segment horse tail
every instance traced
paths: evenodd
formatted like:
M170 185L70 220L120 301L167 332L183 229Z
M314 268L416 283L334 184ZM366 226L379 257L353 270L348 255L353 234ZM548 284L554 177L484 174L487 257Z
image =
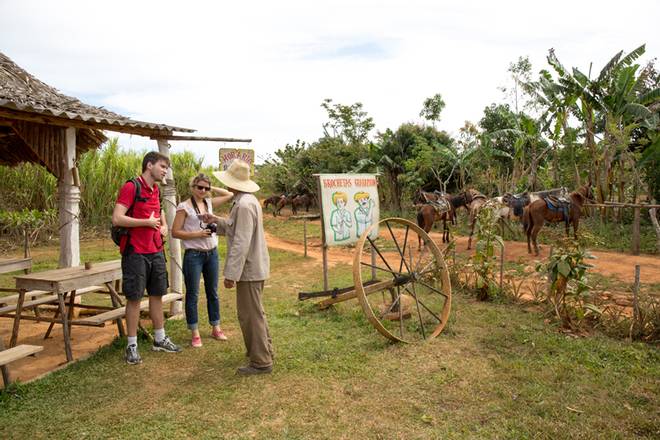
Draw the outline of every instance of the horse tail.
M417 223L419 227L423 229L424 227L424 217L422 213L422 209L420 209L417 213Z

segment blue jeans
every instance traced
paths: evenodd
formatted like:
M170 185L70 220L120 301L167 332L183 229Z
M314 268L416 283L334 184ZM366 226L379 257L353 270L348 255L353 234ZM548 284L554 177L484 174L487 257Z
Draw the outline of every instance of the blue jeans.
M186 250L184 255L183 264L183 272L186 289L185 309L187 325L190 330L194 330L198 328L198 301L200 277L203 273L209 321L211 326L219 325L220 321L219 299L218 294L219 260L217 248L206 252L193 250Z

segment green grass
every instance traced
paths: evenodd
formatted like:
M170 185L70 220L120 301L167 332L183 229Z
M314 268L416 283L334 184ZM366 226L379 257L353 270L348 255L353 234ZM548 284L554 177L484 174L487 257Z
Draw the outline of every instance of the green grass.
M335 438L657 438L660 433L660 352L652 346L600 337L569 338L543 322L543 317L532 310L509 304L481 303L461 294L455 294L450 323L438 339L425 344L405 345L390 344L369 325L356 301L344 302L327 311L318 311L312 303L297 301L297 291L319 289L323 283L319 263L291 254L271 251L272 277L266 284L264 299L276 351L275 368L273 375L247 378L235 377L234 370L245 362L244 349L235 313L233 292L221 291L223 325L231 340L224 344L205 337L203 349L187 349L178 355L148 352L146 342L141 342L144 364L132 368L122 362L123 342L119 341L87 359L30 384L20 385L0 394L0 438L267 438L272 439ZM351 267L341 264L331 269L331 287L352 285ZM189 336L183 321L169 321L167 331L175 340L186 343ZM205 321L205 307L200 300L200 323Z

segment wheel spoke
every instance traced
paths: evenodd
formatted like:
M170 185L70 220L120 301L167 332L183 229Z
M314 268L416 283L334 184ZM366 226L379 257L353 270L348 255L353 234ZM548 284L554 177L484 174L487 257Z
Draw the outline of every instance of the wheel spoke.
M405 289L414 296L415 301L419 302L420 305L425 309L437 320L442 324L442 320L428 307L417 297L416 297L414 293L410 291L406 286Z
M425 243L425 245L420 252L417 265L414 270L416 273L420 263L423 261L423 256L426 251L428 244Z
M389 224L389 222L385 222L387 227L394 242L396 246L398 252L401 257L402 262L406 265L406 269L410 272L410 270L408 267L407 263L405 262L405 258L403 253L393 232ZM400 267L399 272L401 272L402 268L401 269ZM405 246L403 251L404 253L405 251Z
M368 267L377 269L391 274L395 276L399 276L401 274L381 267L380 266L372 265L368 263L362 262L360 262L360 264Z
M448 298L448 295L441 291L418 279L416 281L422 285L435 292L445 297L446 298Z
M390 271L394 273L393 269L390 266L387 262L382 254L371 238L367 235L367 239L370 243L373 249L377 252L381 259L383 261Z
M386 311L380 315L379 320L382 320L385 316L391 312L395 305L399 302L400 296L400 295L395 298L395 299L390 305Z
M403 305L401 301L399 301L399 308L398 306L399 314L399 320L400 336L402 340L403 338L403 309L402 305ZM397 292L399 299L401 295L401 294L399 285L398 287L397 285Z
M405 236L404 237L403 250L402 252L399 248L399 252L401 256L401 260L399 270L400 273L401 271L405 262L405 252L409 230L409 226L406 226ZM410 274L410 269L406 263L406 268ZM388 227L389 229L389 225L388 223ZM390 231L392 233L391 228ZM398 244L397 242L397 246L398 248ZM396 239L395 242L396 244Z
M424 324L421 314L420 308L420 303L418 299L417 298L416 291L414 283L412 286L416 305L417 313L421 328L422 334L423 339L426 339L425 333Z

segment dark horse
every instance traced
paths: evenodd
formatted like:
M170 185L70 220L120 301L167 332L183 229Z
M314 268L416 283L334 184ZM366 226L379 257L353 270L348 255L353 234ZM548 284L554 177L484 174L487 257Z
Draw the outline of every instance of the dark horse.
M570 201L570 205L567 209L568 214L559 206L552 209L548 205L561 205L555 200L546 198L537 200L533 202L525 208L523 216L523 227L527 237L528 253L532 254L531 245L532 241L535 249L535 255L539 256L539 248L537 242L537 236L546 221L550 223L557 223L565 220L565 226L566 236L569 236L569 222L573 224L574 238L578 240L577 233L582 207L586 201L593 200L593 195L590 184L586 184L569 194Z
M271 205L275 208L277 208L278 203L284 195L273 195L273 196L266 198L263 202L263 209L267 209L269 205ZM275 214L275 211L273 211L273 214Z
M295 215L295 210L292 203L295 196L289 195L282 195L275 206L275 210L274 210L272 215L277 216L286 205L291 205L293 214Z
M303 194L295 197L292 201L292 209L295 215L298 209L304 207L307 213L309 212L309 208L314 205L315 201L315 197L308 194Z
M447 193L437 192L432 193L419 190L415 196L414 202L417 204L422 204L417 214L417 223L427 234L431 229L436 221L443 220L443 234L442 243L450 242L450 231L447 225L448 220L455 225L456 211L461 205L467 209L464 195L453 196ZM421 246L421 238L420 240L420 248Z

